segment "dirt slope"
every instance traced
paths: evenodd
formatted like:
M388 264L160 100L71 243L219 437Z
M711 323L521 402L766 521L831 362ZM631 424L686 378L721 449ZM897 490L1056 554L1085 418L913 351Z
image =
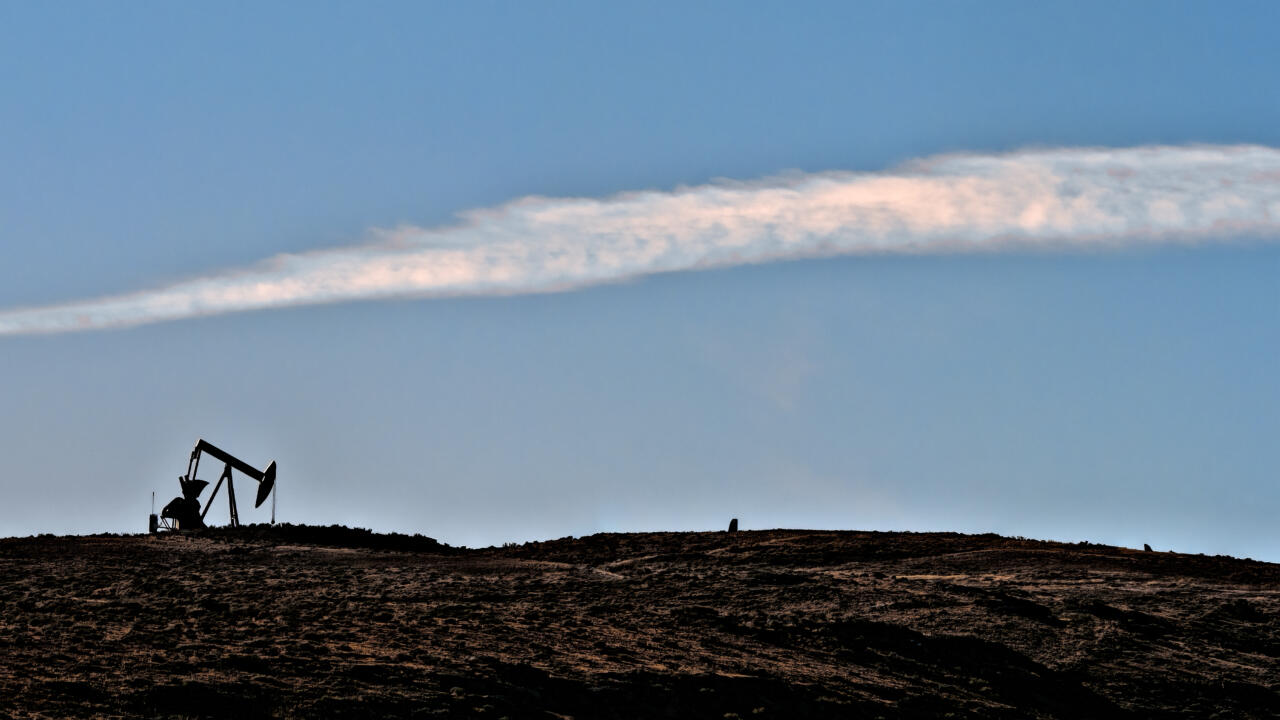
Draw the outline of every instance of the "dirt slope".
M1280 717L1280 564L965 535L794 531L604 535L476 551L447 548L431 540L320 528L287 528L148 537L0 539L0 717L653 717L758 718L1043 717Z

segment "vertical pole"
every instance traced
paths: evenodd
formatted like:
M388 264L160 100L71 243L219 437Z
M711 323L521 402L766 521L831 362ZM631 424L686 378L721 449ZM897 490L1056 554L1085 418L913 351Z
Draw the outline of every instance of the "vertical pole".
M194 451L190 460L189 459L189 464L187 478L189 480L195 480L197 475L200 456L199 451Z
M234 491L231 466L228 464L225 469L224 474L226 478L229 497L230 509L230 515L231 527L239 527L237 505Z

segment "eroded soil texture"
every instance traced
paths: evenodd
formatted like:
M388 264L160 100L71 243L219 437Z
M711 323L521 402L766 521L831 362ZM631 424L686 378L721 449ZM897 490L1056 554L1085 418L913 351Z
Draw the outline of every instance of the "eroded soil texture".
M0 540L0 717L100 717L861 718L1019 718L1280 717L1280 566L1244 560L967 535L795 531L611 534L482 550L458 550L423 538L387 537L333 528L256 528L185 535Z

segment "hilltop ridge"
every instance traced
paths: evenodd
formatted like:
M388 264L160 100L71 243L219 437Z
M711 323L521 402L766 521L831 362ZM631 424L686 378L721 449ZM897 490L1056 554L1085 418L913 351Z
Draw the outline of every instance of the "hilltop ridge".
M1280 565L1248 560L980 535L788 530L694 533L604 534L473 550L450 547L425 536L389 535L342 527L253 526L177 535L0 539L0 713L17 717L579 717L1210 717L1274 717L1280 708Z

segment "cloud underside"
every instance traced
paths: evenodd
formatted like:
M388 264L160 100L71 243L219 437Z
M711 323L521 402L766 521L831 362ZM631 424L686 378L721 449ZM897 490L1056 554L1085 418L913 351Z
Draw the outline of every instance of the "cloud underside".
M964 252L1033 247L1083 248L1181 242L1216 242L1238 237L1280 237L1280 149L1253 145L1032 150L999 155L946 155L917 160L886 172L798 174L749 182L725 181L666 192L644 191L598 199L526 197L498 207L462 213L457 224L433 228L407 226L370 232L371 242L341 248L276 256L245 268L215 272L164 287L49 306L0 310L0 334L47 333L119 327L256 309L398 297L488 296L561 291L656 273L757 263L793 258L859 254Z

